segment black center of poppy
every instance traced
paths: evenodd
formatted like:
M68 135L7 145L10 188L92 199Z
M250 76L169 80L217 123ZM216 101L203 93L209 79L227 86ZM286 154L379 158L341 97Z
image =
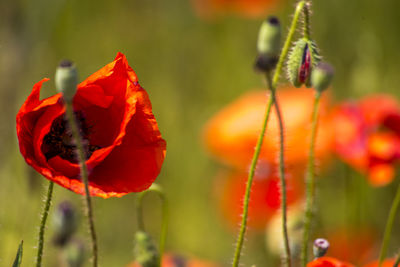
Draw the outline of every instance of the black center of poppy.
M73 163L77 163L77 157L76 148L77 148L67 121L63 114L55 119L52 123L51 128L48 134L44 137L42 146L42 150L47 160L59 155L60 157ZM94 145L90 144L89 140L89 136L92 128L87 122L83 113L84 112L75 112L76 120L77 120L84 149L86 159L89 159L92 154L96 150L101 147Z

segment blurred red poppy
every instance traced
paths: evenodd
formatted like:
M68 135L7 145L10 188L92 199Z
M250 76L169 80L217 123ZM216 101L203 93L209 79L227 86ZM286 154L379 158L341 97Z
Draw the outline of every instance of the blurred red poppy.
M278 171L276 167L261 164L258 167L257 173L254 178L249 206L249 216L248 225L253 229L260 230L264 230L267 223L271 218L275 214L280 210L281 194L280 181L278 175ZM247 172L233 171L222 171L217 177L215 181L215 194L219 201L222 214L232 226L236 227L240 221L243 207L243 198L246 186L246 181L248 176ZM286 172L287 186L287 191L288 197L287 202L289 206L302 198L303 194L303 182L301 181L303 169L295 171L293 170Z
M198 260L198 259L182 257L182 256L175 254L168 253L163 255L161 267L217 267L218 265L214 263L206 261ZM136 263L132 263L127 266L128 267L140 267L140 265Z
M393 267L395 263L396 260L393 258L389 259L387 259L382 263L381 267ZM373 261L375 262L372 262L363 266L364 267L379 267L379 262L377 261Z
M212 118L206 126L204 135L207 148L216 158L228 165L247 171L251 161L260 131L268 97L267 91L254 91L244 95L223 109ZM291 87L289 88L280 88L277 92L284 123L285 147L285 160L288 165L305 163L307 159L310 139L311 117L314 98L314 90L304 88L300 89ZM328 100L326 96L321 99L319 124L316 143L316 160L321 160L327 157L331 151L332 139L329 121L327 119ZM276 114L273 108L268 124L259 160L273 165L277 162L279 147L279 129Z
M115 60L93 74L80 84L73 99L73 106L75 114L78 120L87 158L86 162L89 172L89 188L92 195L104 197L121 196L127 193L143 191L151 185L159 174L165 155L166 143L162 138L152 111L151 104L146 92L139 84L136 74L128 64L127 60L123 54L118 53ZM65 110L60 93L43 100L39 100L42 83L49 79L44 79L33 86L31 93L17 114L17 132L20 150L27 163L48 179L68 189L80 194L84 194L84 187L79 176L79 167L75 155L76 148L64 117Z
M282 0L191 0L197 13L201 16L207 18L213 17L218 14L233 13L244 17L253 18L259 18L271 13Z
M356 227L336 228L328 232L326 236L323 237L329 241L330 245L329 250L328 248L327 256L330 256L359 265L371 260L377 251L376 250L376 245L378 242L378 236L375 230L369 227L364 226L362 227Z
M320 257L322 258L318 258L312 261L307 264L307 267L353 267L355 266L351 264L346 262L343 262L335 258L327 257Z
M335 144L334 148L339 157L344 161L359 171L367 174L370 183L375 186L382 186L388 184L393 180L395 172L394 165L400 158L400 105L393 97L386 95L374 95L365 98L357 102L346 102L341 104L334 110L332 118L333 128L335 132Z

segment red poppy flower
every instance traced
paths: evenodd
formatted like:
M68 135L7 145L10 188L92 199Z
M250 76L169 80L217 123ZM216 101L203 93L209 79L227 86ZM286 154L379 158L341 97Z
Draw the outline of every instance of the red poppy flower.
M247 171L251 161L260 131L268 99L267 91L255 91L247 93L217 113L207 124L205 130L205 142L209 151L220 160L228 165ZM285 160L288 165L307 162L309 148L312 110L315 91L304 88L300 89L292 87L290 88L281 88L276 92L279 101L285 129ZM328 100L325 95L321 101L319 123L316 144L316 157L321 160L327 157L331 152L332 138L329 121L327 119ZM275 164L278 157L279 147L279 129L275 111L272 109L267 128L259 160Z
M86 162L89 172L89 187L91 195L100 196L106 198L112 196L121 196L130 192L136 192L143 191L151 185L159 173L165 156L166 144L162 138L152 111L151 104L146 92L139 84L135 73L128 64L127 60L123 54L118 53L115 60L93 74L80 84L73 99L73 108L78 120L87 158ZM75 146L64 117L65 110L60 93L40 101L40 91L42 84L49 79L44 79L37 83L17 114L17 132L20 150L27 163L48 179L68 189L80 194L84 194L84 186L79 176L80 171L75 155Z
M217 267L218 265L214 263L200 260L192 258L188 258L175 254L168 253L163 255L162 262L161 266L164 267ZM132 263L127 266L128 267L140 267L140 265L136 263Z
M307 264L307 267L353 267L355 266L351 264L346 262L343 262L335 258L327 257L320 257L322 258L318 258L312 261Z
M345 102L338 106L333 113L333 122L335 134L335 144L334 148L339 157L356 169L362 172L367 173L370 183L375 186L381 186L390 183L394 177L394 163L400 159L400 104L390 96L382 95L375 95L364 98L358 102Z
M271 218L275 214L280 210L281 194L280 181L278 175L278 171L276 167L260 164L253 181L252 189L249 206L249 219L248 224L254 229L263 231L267 223ZM239 171L222 171L215 181L215 195L217 196L221 210L221 214L232 224L235 228L240 221L243 207L243 198L245 191L248 173ZM303 194L303 183L301 180L304 169L287 171L286 175L287 181L287 191L288 197L287 202L289 206L293 204L301 198Z
M381 266L382 267L393 267L395 263L396 259L394 258L390 258L392 259L388 259L384 260ZM364 265L364 267L377 267L379 266L379 262L377 261L373 261L375 262L372 262L368 264Z
M254 18L259 18L271 13L271 10L275 9L279 2L284 2L277 0L192 0L195 9L199 15L203 17L208 18L212 17L218 14L231 13L237 14L245 17Z

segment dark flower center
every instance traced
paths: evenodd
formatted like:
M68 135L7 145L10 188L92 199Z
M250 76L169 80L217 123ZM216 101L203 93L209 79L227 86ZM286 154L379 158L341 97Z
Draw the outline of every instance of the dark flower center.
M76 145L64 114L55 119L52 123L51 128L48 134L44 137L43 142L41 149L47 160L59 155L60 157L73 163L77 163L78 161L76 151ZM80 111L75 113L76 119L77 120L84 149L86 159L89 159L95 150L99 149L101 147L94 145L90 144L89 136L92 128L87 122L83 113Z

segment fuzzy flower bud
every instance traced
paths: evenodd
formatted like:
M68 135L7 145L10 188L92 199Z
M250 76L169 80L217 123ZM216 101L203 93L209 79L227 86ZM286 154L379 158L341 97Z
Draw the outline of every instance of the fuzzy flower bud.
M319 258L324 256L329 248L330 244L329 243L326 239L320 238L319 238L314 241L313 249L313 253L315 258Z
M139 231L135 233L134 240L134 258L137 263L142 267L157 267L158 265L160 256L158 251L151 238L146 232L142 231Z
M71 238L77 229L77 215L75 211L73 206L68 202L66 201L59 204L53 218L53 223L55 235L53 239L54 244L60 246L64 246Z
M260 28L258 37L257 46L258 57L256 58L255 68L260 71L266 71L270 70L274 68L278 60L280 49L281 32L281 28L279 20L275 16L270 16L263 22Z
M74 241L69 243L67 247L63 250L63 256L66 263L66 266L71 267L81 267L84 265L85 259L85 251L84 244L78 240L74 240Z
M72 101L72 99L76 92L78 83L78 75L77 70L75 66L72 62L67 60L63 60L59 65L56 71L55 78L56 88L58 92L62 93L65 101L70 102Z
M305 38L301 38L294 45L289 55L287 65L287 70L288 78L295 87L299 87L304 83L307 87L311 87L311 75L313 70L316 65L320 60L316 44L312 41Z
M317 65L313 71L312 75L311 80L313 86L317 91L321 92L327 89L329 86L332 80L334 75L334 71L333 67L329 64L324 62L322 62Z

